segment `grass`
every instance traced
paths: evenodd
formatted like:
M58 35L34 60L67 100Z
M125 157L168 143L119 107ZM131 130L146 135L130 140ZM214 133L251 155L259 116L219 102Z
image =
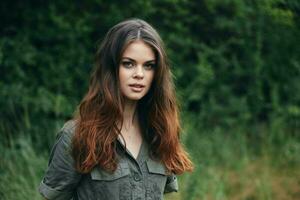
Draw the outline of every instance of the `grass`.
M300 141L294 138L285 137L285 141L283 141L279 144L274 145L273 139L266 134L255 144L249 140L241 130L236 129L235 132L226 133L217 130L213 131L206 131L199 134L192 134L184 136L184 142L192 157L195 164L195 171L192 173L187 173L179 177L180 192L169 194L165 196L167 200L293 200L300 199ZM2 156L0 162L0 199L7 200L37 200L42 199L37 190L47 164L48 157L47 153L44 154L34 148L33 142L24 134L21 136L13 139L9 148L2 145L0 148Z
M32 147L33 147L31 141L27 138L22 137L14 141L11 148L7 149L1 147L1 152L4 152L0 166L0 175L1 179L0 184L0 199L7 200L37 200L42 199L37 190L37 188L41 180L41 178L47 164L47 160L46 156L39 156Z
M187 148L191 154L196 166L195 171L191 174L186 174L180 177L180 192L172 195L167 195L167 200L268 200L295 200L300 199L300 142L298 137L293 136L282 129L277 128L276 132L264 127L252 127L252 131L255 130L257 135L255 139L247 137L245 133L245 129L239 129L223 131L217 129L213 130L206 130L200 134L195 134L191 137L185 135L185 143ZM191 129L187 129L191 132L196 133ZM205 129L198 129L203 131Z

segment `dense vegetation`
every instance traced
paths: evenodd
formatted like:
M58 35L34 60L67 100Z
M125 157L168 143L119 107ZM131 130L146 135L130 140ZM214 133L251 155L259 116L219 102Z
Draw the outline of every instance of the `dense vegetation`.
M99 43L108 29L121 20L132 17L142 18L158 29L166 45L172 66L182 112L182 120L184 128L182 139L195 162L196 168L194 174L188 174L180 178L182 188L180 193L169 197L174 199L300 199L300 173L296 169L300 167L300 136L299 131L300 109L300 2L296 0L210 0L192 1L186 0L136 1L107 1L101 0L79 1L23 1L19 0L11 1L3 0L0 7L0 130L0 183L0 199L39 199L36 189L47 163L48 154L55 138L55 134L65 121L71 118L75 109L87 89L89 74L93 66L94 54Z

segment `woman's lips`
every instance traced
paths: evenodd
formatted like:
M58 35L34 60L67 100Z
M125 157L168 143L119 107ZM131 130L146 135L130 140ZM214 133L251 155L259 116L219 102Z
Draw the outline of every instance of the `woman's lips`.
M130 87L132 91L137 92L141 92L145 86L140 84L129 84Z

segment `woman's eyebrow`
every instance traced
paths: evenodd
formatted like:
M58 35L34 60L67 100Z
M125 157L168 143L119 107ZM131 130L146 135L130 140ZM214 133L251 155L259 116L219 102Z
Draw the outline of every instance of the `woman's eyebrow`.
M127 59L133 62L137 62L133 59L128 57L122 57L122 59ZM151 60L150 60L143 62L146 63L155 62L155 59Z
M150 60L145 62L146 63L153 63L151 62L155 63L155 60Z

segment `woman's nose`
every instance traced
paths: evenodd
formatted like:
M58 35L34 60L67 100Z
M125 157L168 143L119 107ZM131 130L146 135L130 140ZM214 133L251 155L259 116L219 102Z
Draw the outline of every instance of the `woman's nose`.
M139 78L140 79L144 77L144 73L143 68L142 66L137 66L134 74L134 78Z

